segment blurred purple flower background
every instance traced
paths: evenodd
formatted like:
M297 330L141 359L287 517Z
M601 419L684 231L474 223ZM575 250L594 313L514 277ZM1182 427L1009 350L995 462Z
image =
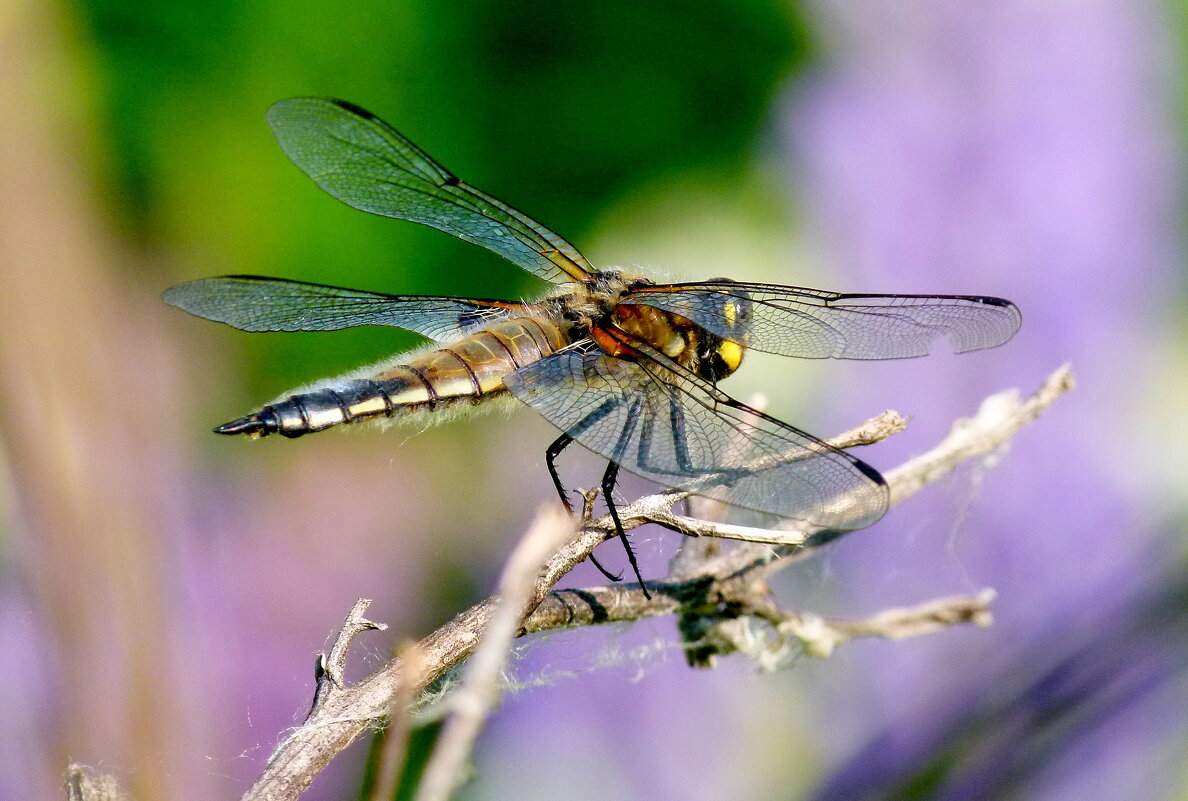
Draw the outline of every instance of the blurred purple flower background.
M912 411L916 426L935 432L1005 381L1027 389L1062 361L1072 363L1080 386L1035 428L1021 434L998 470L966 472L949 490L905 505L869 536L856 536L833 556L842 592L860 608L985 584L999 590L995 628L974 647L959 649L942 637L908 648L875 646L880 653L846 678L871 688L865 703L836 710L848 731L878 729L878 748L862 750L817 798L884 797L877 788L936 747L936 730L988 698L1007 693L1004 679L1036 678L1079 637L1080 661L1112 664L1122 674L1128 660L1162 660L1165 678L1185 661L1152 630L1149 643L1114 641L1112 624L1123 604L1168 577L1161 564L1169 545L1154 540L1174 523L1164 516L1183 479L1154 470L1152 448L1164 447L1153 424L1151 396L1176 345L1183 258L1179 236L1180 164L1168 109L1172 91L1165 10L1153 3L867 3L821 2L816 15L832 48L819 73L799 86L787 109L786 123L801 204L840 285L902 291L982 292L1010 297L1024 309L1024 330L1007 348L945 362L846 367L850 379L834 408L839 424L885 405ZM1125 723L1129 705L1118 710L1118 727L1100 730L1094 745L1056 753L1014 797L1071 798L1165 797L1169 754L1157 746L1185 726L1183 680L1149 688L1164 698ZM982 798L939 785L936 798ZM1018 736L1017 748L1040 748L1040 739ZM881 450L903 458L911 442Z

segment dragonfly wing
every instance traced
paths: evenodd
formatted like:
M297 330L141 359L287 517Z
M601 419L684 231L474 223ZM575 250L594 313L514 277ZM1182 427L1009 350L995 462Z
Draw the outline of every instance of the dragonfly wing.
M760 351L795 357L871 360L926 356L937 339L946 339L956 353L995 347L1008 341L1021 326L1021 314L1014 304L1001 298L974 296L862 294L830 292L806 288L725 281L714 281L689 284L648 286L633 291L622 303L650 305L685 317L715 334Z
M565 348L506 377L504 384L516 396L590 450L647 479L746 508L842 530L866 527L879 519L888 507L886 483L873 468L801 431L751 409L692 376L682 376L651 360L631 362L607 356L591 342Z
M326 192L355 208L380 215L428 225L493 251L539 277L555 283L581 282L588 278L590 265L571 244L529 217L481 191L461 181L393 128L363 109L341 100L303 97L282 101L269 108L267 120L287 156Z
M450 341L473 329L510 316L524 306L509 302L426 296L395 296L279 279L250 276L227 276L198 280L170 288L162 295L165 301L196 316L224 323L245 331L328 331L366 325L378 325L402 328L440 341Z

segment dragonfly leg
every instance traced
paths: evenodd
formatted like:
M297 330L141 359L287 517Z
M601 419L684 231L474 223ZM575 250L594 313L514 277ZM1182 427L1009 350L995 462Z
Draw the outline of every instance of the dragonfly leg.
M567 434L563 433L546 449L546 465L560 499L569 514L573 516L574 510L572 504L569 499L567 491L562 483L554 461L566 447L573 442L573 438Z
M603 566L591 552L587 557L596 568L610 581L617 582L622 580L622 573L617 574L613 573Z
M639 583L644 596L649 599L652 597L647 588L642 577L633 549L622 525L613 497L613 490L616 483L620 465L612 460L608 465L603 477L601 486L605 503L613 522L618 536L622 542L626 551L630 565Z
M567 434L563 434L546 449L546 465L562 503L572 518L574 510L555 464L556 458L567 446L573 442L573 438ZM588 557L591 562L609 581L620 581L623 576L611 572L598 561L592 552Z

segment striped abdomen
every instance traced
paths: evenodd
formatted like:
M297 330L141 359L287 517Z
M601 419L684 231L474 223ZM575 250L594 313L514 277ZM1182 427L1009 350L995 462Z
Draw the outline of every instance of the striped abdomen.
M569 343L563 330L553 322L531 318L517 318L501 321L438 350L413 358L408 363L380 368L374 375L350 380L310 392L298 394L215 429L216 433L264 436L275 432L292 438L343 423L437 409L460 404L471 404L506 393L503 377L550 354Z

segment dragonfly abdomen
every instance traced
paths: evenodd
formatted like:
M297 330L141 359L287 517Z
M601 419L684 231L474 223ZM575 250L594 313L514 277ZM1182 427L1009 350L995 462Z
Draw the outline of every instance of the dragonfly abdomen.
M399 388L396 382L385 382L363 379L305 393L292 395L284 400L264 407L259 411L218 427L214 432L225 434L245 434L255 438L275 433L291 438L322 430L338 424L394 414L395 409L390 400Z
M566 334L556 322L532 318L517 318L501 321L442 348L417 356L402 364L385 364L370 375L337 381L325 387L290 396L259 411L215 428L216 433L241 434L257 437L278 433L290 439L341 424L358 422L379 417L393 417L463 405L471 405L492 397L507 394L503 377L550 354L568 344Z

